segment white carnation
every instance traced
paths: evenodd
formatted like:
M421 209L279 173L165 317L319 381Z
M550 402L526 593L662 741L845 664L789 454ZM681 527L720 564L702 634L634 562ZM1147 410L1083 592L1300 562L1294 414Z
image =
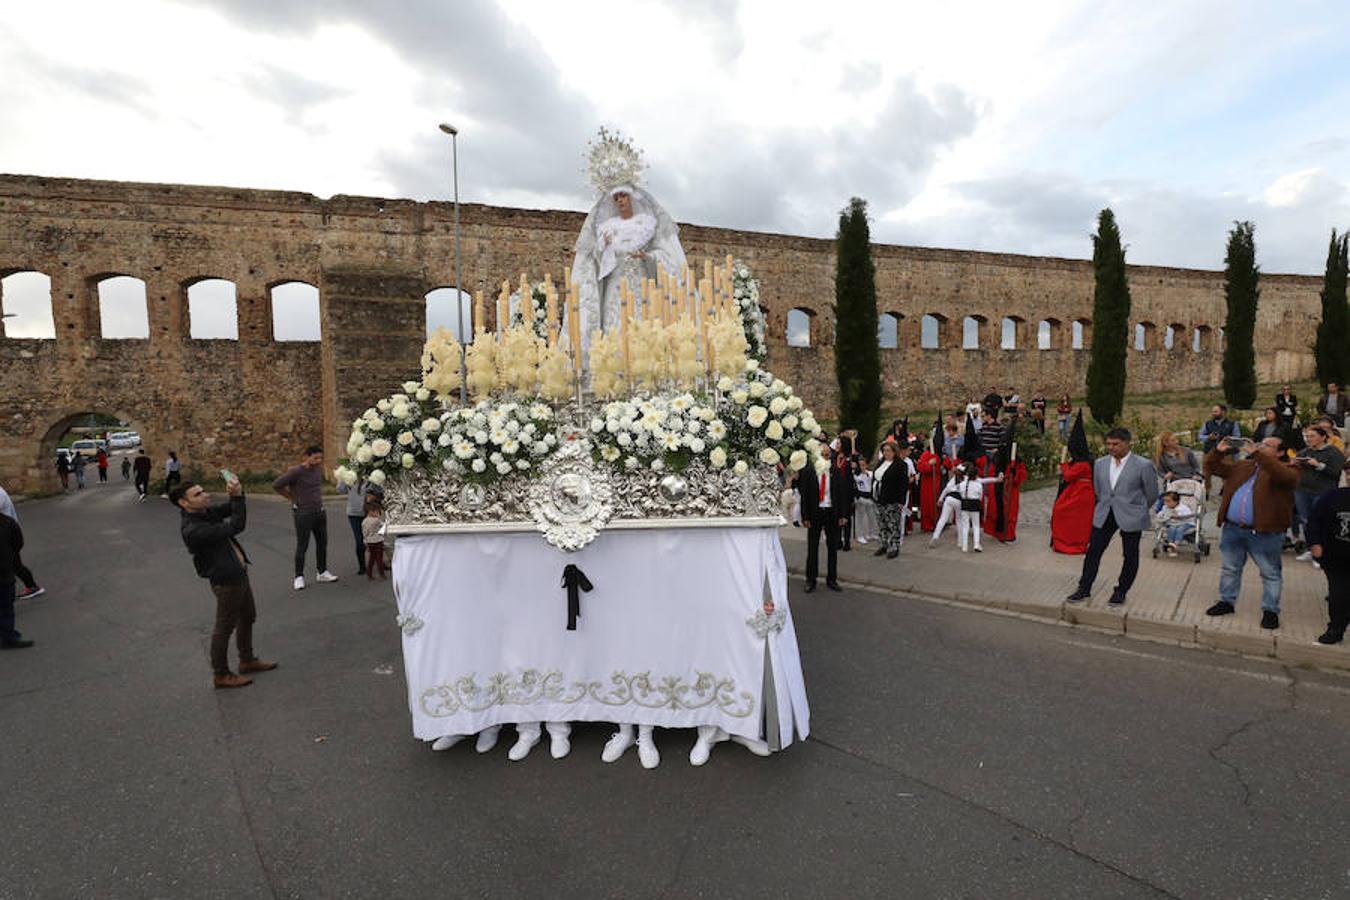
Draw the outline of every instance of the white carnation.
M434 433L440 430L441 426L441 423L439 419L433 417L429 417L422 422L421 425L422 430L429 433Z
M447 432L442 432L436 442L442 447L447 447L451 445L452 441L451 435Z
M749 390L749 396L756 399L764 397L767 392L765 385L758 381L750 383Z
M374 456L373 451L370 445L364 445L356 451L355 459L358 463L365 464L371 462Z
M483 473L486 469L486 463L483 459L479 458L473 460L471 464L472 471L476 473Z
M386 474L380 469L374 469L369 475L367 480L376 485L383 485L386 480Z
M405 381L402 385L404 391L409 394L415 393L419 386L417 381Z
M721 469L727 464L727 454L723 447L718 446L713 448L709 455L709 460L713 468Z
M401 420L407 419L410 412L410 406L405 402L399 402L394 404L390 411L394 418Z
M733 472L737 475L745 475L748 471L748 466L746 462L742 460L738 460L733 467Z
M688 439L688 446L691 451L697 454L702 453L706 447L705 441L701 438L695 436Z
M748 402L749 396L745 390L735 390L730 395L730 399L735 403L739 405L744 405Z
M775 397L770 401L769 408L770 412L776 416L782 416L787 410L787 399L781 397Z
M785 429L789 431L796 429L799 423L798 417L790 414L782 419L782 424Z
M385 421L378 416L370 420L369 429L375 431L382 431L385 427Z
M498 474L506 475L512 471L512 464L508 461L503 461L496 464L496 470Z
M415 393L416 400L420 402L426 402L430 397L430 391L425 388L418 388Z

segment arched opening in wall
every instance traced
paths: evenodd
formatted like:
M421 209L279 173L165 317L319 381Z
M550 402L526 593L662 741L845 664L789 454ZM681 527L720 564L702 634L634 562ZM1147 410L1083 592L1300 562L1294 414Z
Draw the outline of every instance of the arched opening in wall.
M1144 321L1136 324L1135 329L1133 346L1136 351L1145 352L1156 348L1156 326L1150 322Z
M221 278L206 277L186 282L187 333L190 338L204 340L238 340L237 290L233 282Z
M945 334L947 322L946 316L930 313L922 316L920 324L920 349L941 349L945 344Z
M1191 346L1192 351L1197 353L1211 350L1211 344L1213 336L1211 328L1206 325L1199 325L1193 330Z
M786 342L789 347L806 348L811 346L811 321L814 316L813 312L804 308L794 308L787 313Z
M55 339L55 330L51 299L51 279L46 274L35 271L15 271L0 276L0 336L18 339Z
M65 412L48 428L39 444L38 468L44 477L56 472L58 458L64 457L70 470L68 477L70 491L80 490L75 459L77 455L83 458L83 490L126 490L131 480L122 477L122 463L124 459L134 464L134 459L144 447L150 453L137 420L127 413L94 408L73 412ZM152 461L152 481L164 478L163 458L167 454L161 450ZM107 455L106 475L100 472L97 462L100 449Z
M1185 330L1185 326L1181 324L1173 323L1167 326L1164 333L1163 344L1166 350L1171 351L1174 349L1179 349L1178 343L1180 336L1184 334Z
M450 287L438 287L425 294L426 308L426 333L428 337L439 328L444 327L461 343L472 342L475 324L472 319L472 299L469 292Z
M1002 318L1000 348L1006 350L1015 350L1022 346L1023 342L1021 333L1026 321L1017 316L1010 316Z
M1090 344L1090 337L1091 321L1087 319L1075 319L1071 325L1071 349L1076 350L1083 350L1088 348Z
M962 350L975 350L980 349L982 327L987 323L987 319L982 316L971 315L963 318Z
M889 312L878 315L878 346L882 349L897 349L899 345L899 325L903 316L898 313Z
M300 281L290 281L271 286L269 293L271 307L273 340L281 342L310 342L321 340L319 291L316 286Z
M1060 321L1055 319L1046 319L1039 322L1037 328L1037 350L1044 350L1059 349L1062 343L1062 326Z
M149 339L148 311L145 282L138 278L122 275L115 275L96 280L96 293L101 337L105 339Z

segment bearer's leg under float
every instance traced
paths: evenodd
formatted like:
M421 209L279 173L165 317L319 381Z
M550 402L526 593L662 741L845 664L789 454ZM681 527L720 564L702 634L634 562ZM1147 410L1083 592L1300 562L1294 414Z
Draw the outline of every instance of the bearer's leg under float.
M619 724L617 730L607 743L602 753L602 762L613 762L619 759L634 742L634 725L629 723ZM653 739L653 725L638 725L636 741L640 761L644 768L652 769L659 765L660 756Z
M697 728L698 737L689 757L691 765L700 766L708 761L713 746L718 743L729 740L742 745L758 756L769 756L771 751L767 743L736 735L730 735L719 726L705 725Z
M477 752L482 753L490 751L497 743L500 726L490 726L477 734L476 748ZM439 737L432 742L432 751L438 751L447 750L471 735L464 734L453 734Z
M542 735L540 722L516 724L518 739L509 752L508 756L513 761L523 760L540 740ZM570 753L570 724L566 722L549 722L542 724L546 725L550 738L550 754L555 759L561 759Z

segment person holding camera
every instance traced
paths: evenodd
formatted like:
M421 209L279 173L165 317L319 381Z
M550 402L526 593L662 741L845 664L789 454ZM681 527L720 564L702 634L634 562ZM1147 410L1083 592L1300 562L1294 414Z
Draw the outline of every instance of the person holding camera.
M1295 505L1295 525L1306 530L1306 526L1316 502L1320 496L1338 487L1340 473L1345 463L1345 456L1329 443L1329 433L1325 428L1315 425L1304 430L1304 447L1291 462L1301 472L1294 497ZM1302 549L1298 561L1310 561L1314 558L1310 549ZM1308 544L1305 537L1304 546Z
M227 479L227 503L212 505L210 496L199 484L190 481L177 484L170 489L170 500L181 509L181 533L199 576L208 579L217 601L216 619L211 639L210 651L214 688L221 689L242 687L252 683L247 674L275 669L278 663L262 661L254 655L251 632L256 618L256 609L248 574L249 559L236 538L246 527L246 509L242 486L236 477ZM239 674L232 673L228 664L228 644L233 632L239 656Z

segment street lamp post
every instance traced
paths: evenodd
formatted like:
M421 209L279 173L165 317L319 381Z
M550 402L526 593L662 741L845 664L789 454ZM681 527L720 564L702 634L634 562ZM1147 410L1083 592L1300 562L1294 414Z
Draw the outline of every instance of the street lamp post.
M452 151L452 172L454 215L455 277L457 296L457 319L461 349L461 382L460 391L462 404L467 404L467 378L466 351L467 345L463 303L464 294L461 273L460 213L459 204L457 170L457 128L447 123L440 123L439 129L451 137Z

